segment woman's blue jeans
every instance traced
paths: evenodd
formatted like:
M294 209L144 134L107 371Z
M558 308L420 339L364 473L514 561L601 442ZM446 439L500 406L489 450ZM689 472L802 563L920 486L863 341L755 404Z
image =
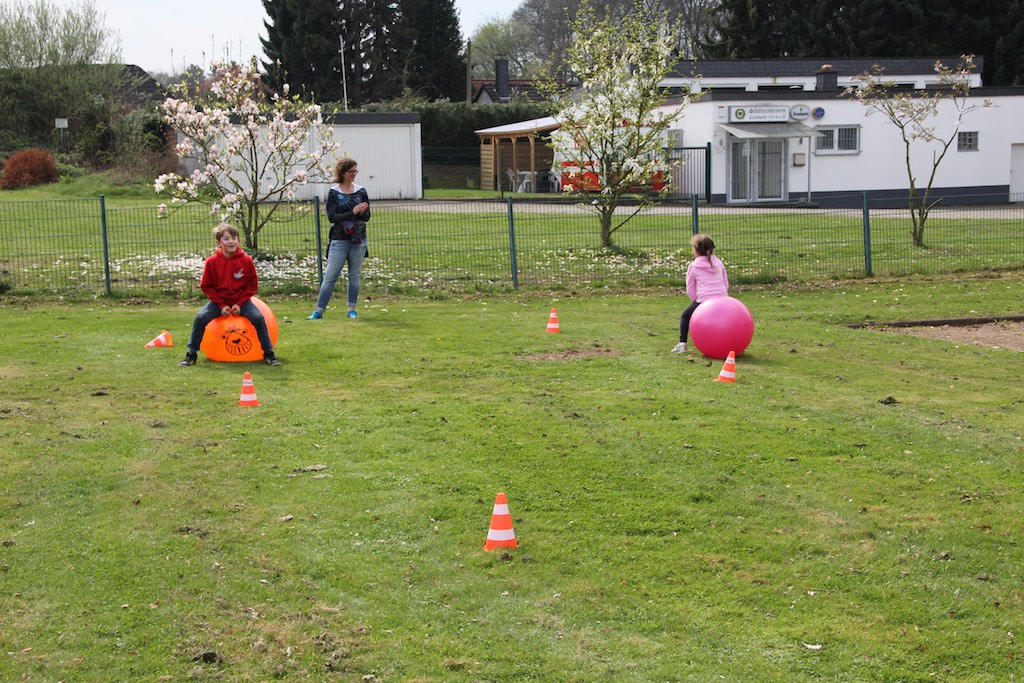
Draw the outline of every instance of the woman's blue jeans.
M323 313L326 309L332 296L335 285L339 277L344 263L348 263L347 303L349 308L355 308L358 302L362 264L368 246L364 240L355 246L350 240L330 240L328 247L327 264L317 303L316 310Z

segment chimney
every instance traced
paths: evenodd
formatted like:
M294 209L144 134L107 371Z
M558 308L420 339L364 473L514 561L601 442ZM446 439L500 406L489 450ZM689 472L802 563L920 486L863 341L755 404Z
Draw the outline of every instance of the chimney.
M499 101L508 101L509 97L508 57L499 57L495 59L495 88Z
M838 89L838 75L831 64L823 64L816 74L816 84L815 89L819 91L834 91Z

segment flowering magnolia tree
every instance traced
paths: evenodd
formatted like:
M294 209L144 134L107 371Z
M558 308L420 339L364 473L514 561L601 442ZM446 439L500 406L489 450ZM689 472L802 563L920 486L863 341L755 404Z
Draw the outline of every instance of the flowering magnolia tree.
M563 189L579 198L599 216L601 245L606 248L614 247L613 236L616 231L666 193L670 168L666 151L666 133L683 114L691 98L687 94L678 105L664 107L667 95L661 84L677 62L674 31L666 18L654 16L640 8L619 20L597 19L590 4L585 1L571 27L573 39L568 51L569 63L580 85L574 91L553 93L560 131L551 137L556 160L562 161ZM636 194L638 198L629 211L617 216L616 211L626 194Z
M852 77L856 85L847 88L844 94L857 100L866 107L866 115L881 114L898 129L904 148L904 162L909 184L908 200L911 219L912 244L916 247L925 247L924 236L926 223L930 212L939 200L931 201L930 196L938 168L960 132L964 117L977 109L995 106L989 99L975 104L970 102L970 74L976 67L972 55L963 55L959 66L949 67L937 61L934 67L939 79L938 87L923 91L897 90L896 82L884 78L883 67L875 65L872 71ZM921 146L931 150L931 163L926 182L922 188L915 171L912 151ZM949 110L950 106L955 114L952 127L943 126L940 133L938 118L941 109Z
M162 105L163 118L179 136L175 151L179 157L196 159L198 166L189 176L172 173L159 176L154 183L155 192L170 194L172 204L194 201L210 205L210 214L222 221L232 221L244 235L247 249L258 250L258 235L283 203L294 200L297 188L309 182L321 182L329 177L329 160L338 147L330 127L323 124L320 107L287 97L288 85L284 85L284 97L275 94L269 97L263 89L254 58L248 66L213 63L209 94L202 98L180 86ZM161 204L161 213L166 214L168 207Z

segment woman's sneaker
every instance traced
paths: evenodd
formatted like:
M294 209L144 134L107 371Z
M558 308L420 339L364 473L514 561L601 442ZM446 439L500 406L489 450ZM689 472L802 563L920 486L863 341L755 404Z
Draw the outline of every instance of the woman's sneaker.
M687 346L685 342L680 342L670 351L673 353L687 353Z
M311 320L318 320L323 318L323 314L320 310L316 310L306 319Z
M353 319L358 318L358 315L355 310L349 310L347 314L347 317Z

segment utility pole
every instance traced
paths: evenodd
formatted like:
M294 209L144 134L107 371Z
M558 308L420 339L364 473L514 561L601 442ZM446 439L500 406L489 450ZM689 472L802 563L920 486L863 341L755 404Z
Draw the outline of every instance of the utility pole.
M466 102L471 104L473 91L472 84L472 41L467 39L466 50Z
M339 50L341 57L342 80L344 111L348 113L347 82L344 48L344 40L343 36L339 36L340 49Z

